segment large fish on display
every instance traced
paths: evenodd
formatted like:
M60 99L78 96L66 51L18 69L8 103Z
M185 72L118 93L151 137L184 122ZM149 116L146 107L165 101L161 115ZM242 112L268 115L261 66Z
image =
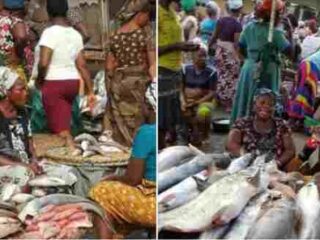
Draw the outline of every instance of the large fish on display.
M249 168L233 175L229 175L221 179L208 188L195 199L184 205L171 211L166 212L159 215L159 230L168 230L182 232L202 232L207 230L214 226L224 225L228 223L239 215L251 198L258 194L262 189L260 188L261 182L261 177L260 168Z
M253 154L248 153L238 158L232 160L230 164L227 169L230 174L232 174L240 171L248 167L254 158Z
M196 152L191 148L187 146L171 146L173 147L164 148L166 149L162 150L158 156L158 172L162 172L171 168L182 164L186 162L195 156L196 156Z
M297 196L297 205L302 217L302 224L301 229L299 234L299 238L304 239L320 239L320 201L318 188L315 182L311 181L300 190Z
M176 167L170 169L159 174L158 186L158 190L160 193L173 186L185 179L206 169L213 164L218 165L222 168L226 168L230 163L230 159L228 155L224 154L205 154L203 155L198 155L191 160L191 161Z
M293 198L282 197L281 198L269 201L262 205L260 213L258 217L253 225L248 232L247 239L289 239L296 238L295 231L295 227L297 223L296 218L296 204Z

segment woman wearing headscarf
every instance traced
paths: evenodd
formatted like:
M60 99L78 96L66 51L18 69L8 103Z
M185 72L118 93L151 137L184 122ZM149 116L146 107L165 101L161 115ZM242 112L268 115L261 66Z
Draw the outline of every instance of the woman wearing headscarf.
M26 82L31 73L34 60L31 41L31 32L27 24L23 21L25 10L25 5L24 0L18 0L14 1L10 0L3 0L3 8L0 12L0 58L4 58L6 66L9 66L17 71L23 80Z
M27 100L27 88L25 83L14 70L12 70L6 67L0 67L0 166L13 166L11 167L19 166L30 170L37 174L41 173L41 170L38 164L33 146L32 135L30 128L29 114L25 105Z
M219 77L217 85L217 96L220 103L228 112L231 111L232 103L233 98L236 90L236 86L239 74L240 68L240 62L239 57L237 51L238 42L240 34L242 30L242 26L238 19L240 15L240 12L243 6L242 0L228 0L227 4L229 15L219 19L212 39L209 44L211 47L215 42L217 46L215 57L215 61Z
M41 89L43 105L47 119L49 129L52 133L57 134L61 137L66 140L67 147L74 148L73 139L71 133L71 121L72 105L79 92L79 81L81 77L84 81L86 86L86 91L90 104L94 104L95 98L93 92L90 74L87 68L83 52L84 49L82 36L74 29L70 26L66 17L68 9L68 5L67 0L47 0L47 9L51 22L51 26L46 29L42 34L39 42L40 50L40 56L38 66L38 73L36 81L36 86Z
M280 79L281 75L280 70L280 53L282 52L287 55L291 55L291 43L286 39L283 31L277 28L273 29L273 38L270 44L268 42L268 38L271 12L272 0L264 0L257 8L257 17L261 19L261 21L255 21L249 24L248 25L241 34L239 42L240 52L245 58L241 71L233 106L231 118L232 122L241 117L248 116L251 111L253 94L257 88L267 88L272 90L276 93L278 93L280 88ZM276 0L276 13L275 26L279 22L280 14L284 7L282 0Z
M218 17L219 17L220 8L219 7L215 2L211 1L206 4L206 11L207 15L206 18L201 21L200 26L200 33L202 41L207 45L209 41L211 38L213 32L215 31Z
M148 84L155 76L155 51L152 39L152 33L149 24L150 5L149 0L138 0L130 1L128 0L117 15L117 18L122 24L110 38L108 46L108 52L106 60L106 82L107 92L109 97L105 122L105 128L113 132L114 139L128 146L131 146L135 134L143 119L141 112L142 107L141 103Z
M90 198L99 203L105 209L108 219L111 220L113 226L107 225L102 219L97 218L95 222L98 231L100 239L110 239L114 237L112 233L112 227L118 224L122 225L125 224L130 226L155 227L156 221L156 131L156 99L155 82L149 86L141 104L143 112L144 122L139 128L134 138L131 158L124 176L116 176L114 175L105 177L102 181L92 188L89 194Z
M257 90L254 98L253 113L251 116L238 119L234 124L228 136L227 149L233 156L239 156L242 148L243 148L245 152L258 152L261 154L272 154L275 158L277 164L280 169L284 170L289 162L295 158L295 147L291 133L291 131L284 120L274 117L276 100L276 95L269 89L263 88Z

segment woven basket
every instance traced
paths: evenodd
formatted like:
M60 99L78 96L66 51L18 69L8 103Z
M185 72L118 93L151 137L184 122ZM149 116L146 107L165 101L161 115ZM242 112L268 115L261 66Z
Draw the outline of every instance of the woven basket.
M56 135L50 134L34 134L33 137L33 141L35 149L36 155L40 158L45 156L46 152L50 149L54 148L61 147L65 146L65 140L60 137Z
M56 147L58 148L53 148L48 150L45 154L44 157L52 161L57 162L68 165L75 165L80 166L84 165L105 166L115 167L118 166L126 166L130 157L130 153L110 153L106 156L96 155L90 157L84 158L81 156L72 156L71 152L69 151L71 150L66 147Z

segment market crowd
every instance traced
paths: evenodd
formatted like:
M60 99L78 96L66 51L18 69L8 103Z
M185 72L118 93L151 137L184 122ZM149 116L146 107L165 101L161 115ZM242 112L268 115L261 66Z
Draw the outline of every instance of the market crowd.
M319 118L318 83L320 75L320 43L318 21L315 13L306 19L300 19L290 12L290 3L282 0L274 0L274 10L272 14L272 0L252 0L252 12L245 12L243 0L225 0L222 5L214 1L177 0L159 0L159 107L159 148L161 149L171 144L186 145L190 143L196 146L207 146L210 141L211 124L218 109L230 115L230 130L225 150L238 157L242 152L256 152L260 154L268 153L274 155L280 169L297 169L303 161L307 161L319 145ZM293 138L293 131L302 132L307 138L304 148L297 151Z
M87 193L87 197L100 205L105 211L107 220L97 216L93 217L98 237L108 239L115 237L114 224L140 226L150 228L155 227L156 211L155 188L156 164L156 134L155 117L156 109L155 76L155 43L151 20L155 18L155 2L147 0L126 1L116 16L118 28L112 30L112 34L108 39L102 80L102 84L94 81L85 56L85 45L91 37L84 21L78 1L69 0L26 1L22 0L3 0L0 13L0 175L6 177L6 184L14 183L23 187L27 183L17 180L46 174L36 153L33 140L34 134L43 133L52 134L61 138L71 157L76 149L74 136L85 131L82 127L83 111L96 116L97 111L104 115L103 128L98 135L111 134L113 141L125 147L132 148L131 157L124 175L105 175L95 183ZM101 97L98 92L102 89L105 94ZM0 187L1 191L4 183L2 182ZM123 233L128 233L127 227Z

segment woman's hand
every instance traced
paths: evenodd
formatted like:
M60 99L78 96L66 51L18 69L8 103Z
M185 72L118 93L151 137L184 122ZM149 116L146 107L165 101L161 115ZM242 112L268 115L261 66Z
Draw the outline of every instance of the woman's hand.
M109 175L102 177L100 181L116 181L117 180L119 176L112 174L110 175Z
M91 93L87 96L88 100L88 106L90 109L90 111L93 111L93 109L96 103L96 96L92 93Z
M30 164L27 165L27 167L33 171L36 175L39 175L43 173L43 171L42 167L41 167L36 159L33 159Z

